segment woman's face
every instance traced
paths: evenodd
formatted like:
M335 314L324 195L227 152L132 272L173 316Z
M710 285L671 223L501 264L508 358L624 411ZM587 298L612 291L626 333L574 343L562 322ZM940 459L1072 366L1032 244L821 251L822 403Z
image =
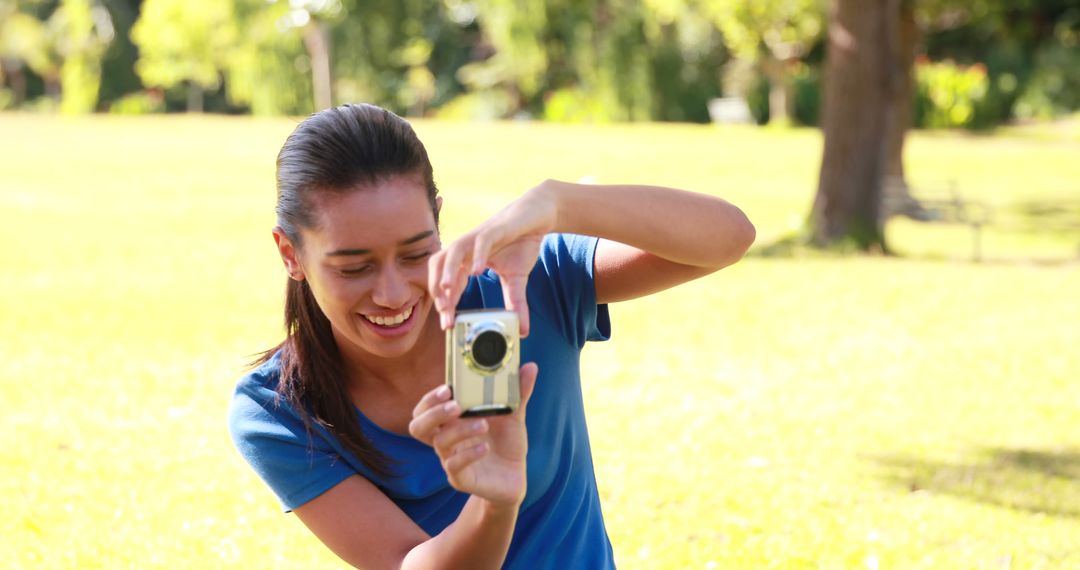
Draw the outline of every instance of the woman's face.
M416 345L425 327L438 325L430 322L432 301L427 291L428 258L441 248L437 228L424 185L416 177L396 176L344 194L323 193L315 199L318 223L314 229L301 229L302 246L295 256L317 302L329 320L340 349L347 355L356 351L383 358L405 357Z

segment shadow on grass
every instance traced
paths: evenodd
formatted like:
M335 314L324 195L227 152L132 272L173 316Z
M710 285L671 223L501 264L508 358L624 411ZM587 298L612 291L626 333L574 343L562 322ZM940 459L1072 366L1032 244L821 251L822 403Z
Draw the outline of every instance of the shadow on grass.
M1072 199L1058 199L1054 200L1029 200L1015 204L1011 212L1020 231L1054 233L1070 235L1080 235L1080 201Z
M1005 257L983 254L977 257L967 253L960 255L899 253L893 250L883 251L861 251L849 243L841 243L833 246L821 247L810 245L808 238L801 234L787 234L771 242L755 245L745 256L753 258L806 260L804 259L854 259L871 257L955 265L990 266L1029 266L1052 267L1077 265L1080 261L1080 247L1076 256L1041 257L1034 255L1022 255ZM1068 231L1080 236L1080 230L1069 229Z
M907 456L876 456L869 458L884 469L884 479L909 492L925 492L951 496L1009 509L1052 516L1080 519L1080 449L1045 450L990 448L979 451L975 461L954 463Z

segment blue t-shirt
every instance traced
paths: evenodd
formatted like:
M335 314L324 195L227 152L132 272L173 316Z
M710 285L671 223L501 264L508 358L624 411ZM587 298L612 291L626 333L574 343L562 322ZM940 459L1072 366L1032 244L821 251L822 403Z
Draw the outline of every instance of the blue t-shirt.
M526 418L529 447L527 458L528 491L520 511L504 568L613 569L614 565L611 545L604 526L585 419L580 380L580 352L587 340L606 340L611 333L607 305L597 306L593 278L593 259L597 238L555 233L544 238L538 262L531 273L526 290L530 313L530 335L522 341L521 362L537 362L539 373ZM276 356L239 380L230 411L230 432L239 451L278 496L287 512L309 501L355 473L371 481L432 537L455 520L469 496L452 488L433 449L411 437L383 430L357 410L360 426L373 445L389 456L399 477L386 478L375 475L323 428L315 426L310 437L290 404L275 397L280 365ZM495 273L488 271L477 277L471 277L457 308L461 309L504 308L501 285Z

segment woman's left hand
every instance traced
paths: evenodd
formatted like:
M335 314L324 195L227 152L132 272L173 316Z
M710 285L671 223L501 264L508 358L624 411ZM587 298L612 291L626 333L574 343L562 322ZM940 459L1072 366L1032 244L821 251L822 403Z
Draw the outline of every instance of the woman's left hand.
M470 275L477 275L489 267L500 277L506 309L518 312L521 336L526 337L529 331L529 316L526 298L527 279L538 258L541 241L555 227L557 210L554 200L538 186L510 204L483 223L432 256L429 262L428 283L443 330L453 326L455 309Z

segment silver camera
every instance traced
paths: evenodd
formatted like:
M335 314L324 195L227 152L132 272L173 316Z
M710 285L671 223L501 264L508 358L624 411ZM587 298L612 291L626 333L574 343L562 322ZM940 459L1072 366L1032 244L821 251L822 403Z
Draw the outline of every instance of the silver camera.
M519 321L515 312L502 310L475 310L457 312L455 325L446 333L446 381L463 412L462 416L479 416L508 414L517 409L520 401L519 368Z

